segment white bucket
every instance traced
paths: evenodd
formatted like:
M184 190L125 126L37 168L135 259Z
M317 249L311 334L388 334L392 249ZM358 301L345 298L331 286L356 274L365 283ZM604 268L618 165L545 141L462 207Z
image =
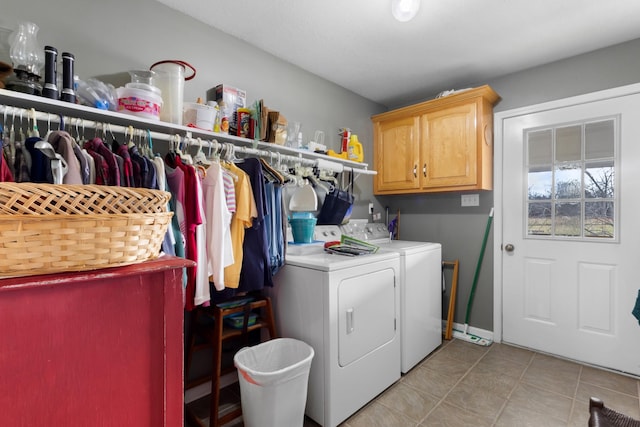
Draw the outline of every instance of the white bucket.
M184 103L184 114L183 123L187 126L192 126L212 132L215 121L217 109L216 108L208 105L190 102Z
M194 68L184 61L170 60L157 62L149 68L156 73L154 80L154 85L161 90L163 102L163 107L160 113L160 119L163 121L181 125L183 116L184 81L192 79L196 73ZM185 77L185 68L188 67L192 70L192 75Z
M116 90L118 98L118 111L135 115L141 117L154 120L159 120L162 109L163 101L161 96L153 91L141 89L136 87L121 87Z

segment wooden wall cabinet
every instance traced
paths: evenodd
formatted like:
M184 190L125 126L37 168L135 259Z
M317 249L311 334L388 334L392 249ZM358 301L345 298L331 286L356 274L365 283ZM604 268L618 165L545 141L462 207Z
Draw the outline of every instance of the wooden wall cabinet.
M374 136L374 167L378 173L374 180L374 193L378 195L392 194L480 190L491 190L493 183L492 177L493 147L493 106L500 97L487 85L480 87L373 116Z
M183 426L183 312L182 267L194 263L180 258L162 257L156 260L129 266L85 272L53 274L0 280L0 403L0 426L149 426Z

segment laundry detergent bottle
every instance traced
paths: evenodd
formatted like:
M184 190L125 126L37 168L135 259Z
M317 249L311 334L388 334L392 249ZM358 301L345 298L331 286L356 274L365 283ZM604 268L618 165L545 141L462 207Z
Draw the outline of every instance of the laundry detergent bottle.
M348 146L348 159L354 161L359 162L363 162L364 156L362 144L358 141L358 137L356 134L352 134L349 141Z

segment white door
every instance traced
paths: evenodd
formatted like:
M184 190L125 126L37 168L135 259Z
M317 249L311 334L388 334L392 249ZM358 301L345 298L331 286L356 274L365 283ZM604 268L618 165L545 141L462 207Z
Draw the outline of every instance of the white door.
M640 324L631 314L640 286L640 129L640 94L602 93L593 98L582 97L546 104L540 109L505 117L496 126L502 126L502 153L501 238L502 290L502 341L609 368L640 375Z

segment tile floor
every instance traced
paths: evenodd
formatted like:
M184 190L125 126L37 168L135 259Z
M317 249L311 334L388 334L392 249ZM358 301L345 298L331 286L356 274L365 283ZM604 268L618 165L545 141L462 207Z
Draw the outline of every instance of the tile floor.
M344 422L340 427L482 427L486 426L507 427L561 427L587 426L589 417L588 408L589 396L596 396L604 401L605 405L640 420L640 380L508 345L494 343L488 348L454 339L446 342L411 371L366 406ZM239 427L243 425L241 419L224 427ZM313 421L306 419L304 427L317 427Z

